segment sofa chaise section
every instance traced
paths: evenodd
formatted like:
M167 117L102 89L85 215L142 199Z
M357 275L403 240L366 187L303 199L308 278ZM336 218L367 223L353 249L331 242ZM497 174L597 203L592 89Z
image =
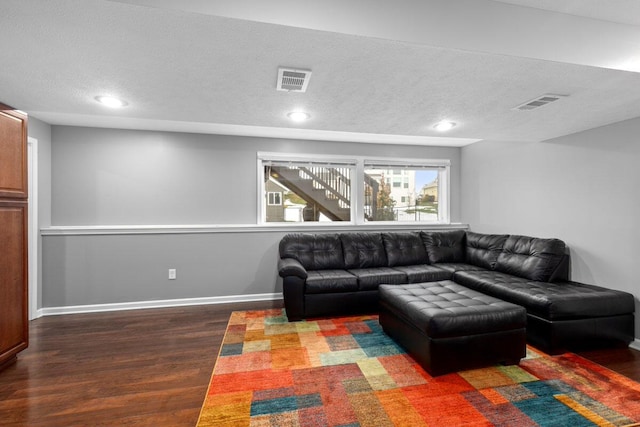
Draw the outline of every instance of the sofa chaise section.
M629 344L634 338L634 297L628 293L571 281L548 282L528 280L497 272L469 272L461 271L454 274L455 281L463 286L523 307L527 309L527 339L529 343L550 354L557 354L564 351L620 344Z
M523 307L527 310L527 338L529 342L547 353L556 354L565 350L632 342L634 333L634 300L631 294L591 285L568 281L568 259L564 242L557 239L545 239L512 235L507 238L496 260L494 270L472 271L456 271L452 280L466 287Z

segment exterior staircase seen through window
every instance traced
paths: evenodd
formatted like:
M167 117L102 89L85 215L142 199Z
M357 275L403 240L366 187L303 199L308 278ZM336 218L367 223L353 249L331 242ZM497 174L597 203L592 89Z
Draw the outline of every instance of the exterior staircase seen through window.
M321 213L332 221L351 221L351 184L352 180L350 168L311 166L269 166L268 175L273 179L290 190L305 201L307 205L303 214L305 221L318 221ZM372 178L365 174L365 217L370 218L375 211L379 184Z

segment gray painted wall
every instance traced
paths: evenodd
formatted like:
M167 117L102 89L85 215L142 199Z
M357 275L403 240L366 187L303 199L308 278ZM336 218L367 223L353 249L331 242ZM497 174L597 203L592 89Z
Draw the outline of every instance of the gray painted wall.
M640 216L640 145L637 140L640 133L640 118L544 142L534 143L508 142L481 142L462 148L461 160L464 168L461 175L462 221L468 223L471 229L479 232L519 234L562 238L569 246L572 260L571 271L573 280L600 285L633 293L636 297L636 311L640 312L637 266L640 255L640 228L636 222ZM636 316L636 337L640 336L640 316Z
M46 280L43 296L44 307L60 307L81 305L176 299L275 293L283 291L277 279L277 243L284 233L274 232L226 233L138 235L56 236L46 236L44 240L44 268ZM177 268L177 280L168 280L168 268Z
M450 148L307 141L211 135L170 133L54 126L52 132L53 139L52 166L52 225L196 224L256 224L257 198L257 170L256 155L257 151L339 155L447 159L451 159L451 218L453 222L459 222L460 202L459 194L460 160L460 148Z
M460 148L450 148L307 141L53 126L51 163L52 185L52 226L132 225L255 224L257 207L257 151L361 156L381 156L407 158L443 158L451 160L451 219L456 223L460 217ZM272 231L243 229L200 234L108 235L44 235L43 240L43 308L53 307L252 294L282 292L276 273L277 244L286 231L276 228ZM167 279L168 268L178 269L178 279L172 282Z

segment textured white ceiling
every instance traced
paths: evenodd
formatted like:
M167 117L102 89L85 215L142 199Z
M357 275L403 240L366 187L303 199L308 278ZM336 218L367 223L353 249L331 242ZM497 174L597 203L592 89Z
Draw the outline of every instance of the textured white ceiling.
M373 31L385 27L385 17L368 16L374 30L360 28L352 33L322 30L324 24L317 20L315 29L222 16L167 7L164 1L136 0L121 2L94 0L57 0L43 1L3 0L0 7L0 100L48 122L62 124L340 140L461 146L480 139L513 140L544 140L640 116L640 73L584 65L584 61L562 61L543 59L545 54L517 56L499 53L504 43L492 43L489 49L468 50L394 38L390 29L383 38ZM275 88L278 66L308 68L313 72L307 93L279 93ZM571 96L531 112L512 111L513 107L547 92ZM95 95L114 94L130 102L125 109L108 110L94 102ZM294 125L286 119L286 112L303 108L313 116L308 122ZM444 137L431 127L441 119L453 120L459 125ZM532 9L506 5L509 12L525 13ZM180 4L203 7L207 2L193 1ZM484 4L500 8L501 3L486 0ZM494 39L505 35L491 33Z
M578 16L632 25L640 26L640 1L636 0L540 0L494 0L499 2L563 13Z

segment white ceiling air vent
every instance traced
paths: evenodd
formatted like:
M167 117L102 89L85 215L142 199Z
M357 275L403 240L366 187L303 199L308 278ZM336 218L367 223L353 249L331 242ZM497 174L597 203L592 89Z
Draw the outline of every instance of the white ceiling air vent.
M569 95L545 94L543 95L513 108L513 110L526 111L536 109L565 97Z
M291 92L305 92L307 88L311 74L311 70L305 70L285 68L279 68L278 73L277 90Z

